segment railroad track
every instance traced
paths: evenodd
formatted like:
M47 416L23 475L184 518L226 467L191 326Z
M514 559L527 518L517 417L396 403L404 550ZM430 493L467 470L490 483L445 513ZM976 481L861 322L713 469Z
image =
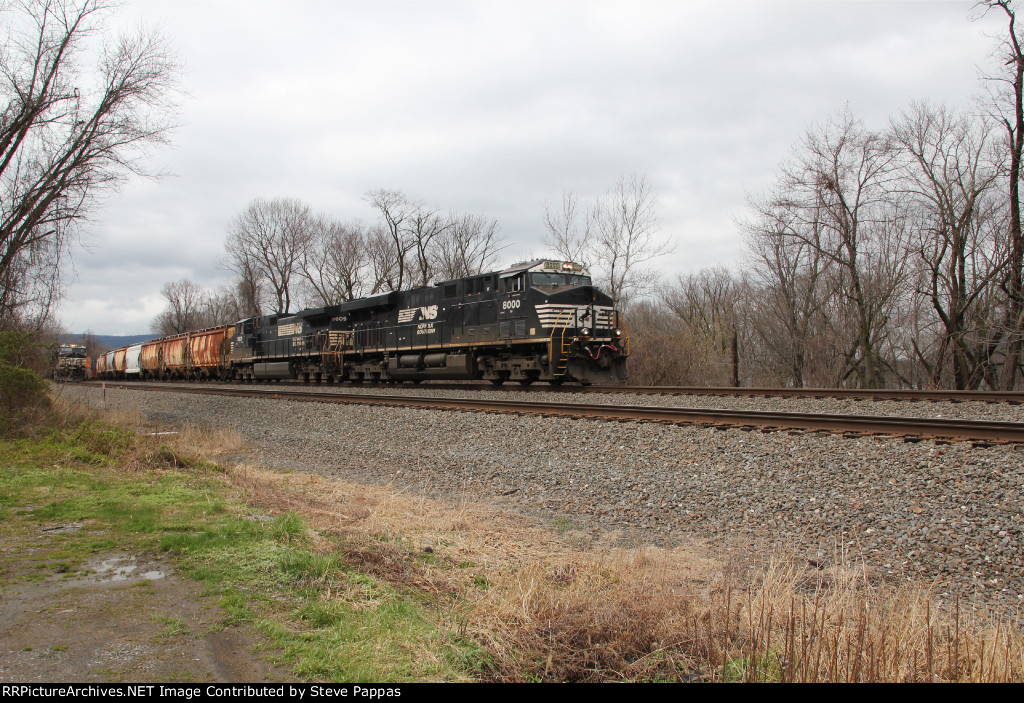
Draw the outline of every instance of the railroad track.
M515 383L500 385L466 382L459 383L429 382L421 385L367 384L353 387L366 388L398 389L404 387L437 390L449 390L470 392L481 391L584 394L589 393L650 395L682 395L734 397L823 398L866 400L880 400L944 402L974 402L1024 404L1024 391L921 390L901 389L786 388L749 387L657 386L609 385L552 385L544 384L522 385ZM276 387L318 387L314 384L285 380ZM326 386L340 388L345 386L340 384Z
M830 398L872 400L927 401L938 402L978 402L1024 404L1024 391L981 391L882 389L770 388L667 386L590 386L594 392L617 393L688 395L754 397L812 398Z
M978 402L1024 404L1024 391L966 391L944 390L875 389L793 388L732 387L599 385L589 386L522 386L515 384L498 387L463 384L429 384L429 388L497 390L576 393L599 393L653 395L682 395L734 397L827 398L865 400L927 401L934 402Z
M511 401L482 398L443 398L388 394L355 394L318 392L289 386L262 389L210 387L187 387L148 383L105 382L105 388L256 398L264 398L311 402L415 407L473 412L487 412L603 420L608 421L658 422L671 424L728 427L771 431L778 430L837 433L848 435L880 435L901 437L908 441L935 439L989 443L1024 444L1024 423L1003 421L759 411L718 409Z

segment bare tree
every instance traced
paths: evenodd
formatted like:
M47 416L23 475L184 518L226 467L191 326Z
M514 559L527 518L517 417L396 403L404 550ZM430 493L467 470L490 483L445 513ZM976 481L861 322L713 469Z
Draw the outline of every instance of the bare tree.
M627 178L621 178L609 195L597 203L595 211L594 257L608 291L616 303L627 302L634 297L649 293L657 281L658 273L649 262L672 251L672 245L659 237L660 226L656 213L656 197L645 177L633 174Z
M255 290L266 284L273 296L270 302L276 313L288 313L296 293L296 277L304 254L312 236L312 213L309 207L297 199L287 198L264 199L257 198L229 224L225 248L228 255L227 266L240 276Z
M412 250L414 254L414 281L416 285L425 286L429 284L434 277L432 252L434 241L440 238L452 228L454 222L450 219L442 218L436 210L421 204L408 216L407 238L412 244Z
M205 327L204 307L206 303L206 294L202 287L186 278L181 280L167 283L161 288L161 294L167 302L164 311L154 319L151 328L154 333L163 336L179 334Z
M376 282L374 290L401 290L407 283L410 253L416 249L416 241L409 236L409 221L416 212L421 209L421 203L410 200L406 195L397 191L379 189L366 193L366 200L380 212L383 222L382 228L373 231L371 245L375 251L374 265Z
M0 271L0 320L9 323L29 312L44 321L59 289L59 262L67 254L77 227L101 194L120 184L131 173L141 173L140 158L151 146L166 141L177 65L162 37L150 30L124 34L104 46L94 73L83 71L78 63L86 41L101 31L111 6L100 0L27 0L22 3L4 3L0 10L5 16L0 73Z
M544 218L546 232L542 242L562 256L592 269L598 281L609 293L617 304L626 304L631 299L652 292L659 273L649 262L672 251L672 244L660 236L660 226L656 213L656 196L645 177L635 174L622 178L609 193L588 206L581 205L576 194L563 192L561 211L555 212L546 202Z
M90 359L95 360L99 354L103 353L109 350L108 346L101 343L98 337L91 329L88 329L81 335L78 343L86 348L86 354Z
M1003 282L1007 294L1005 358L1003 369L1003 387L1013 389L1016 385L1024 352L1024 225L1021 212L1020 183L1024 152L1024 40L1016 25L1016 6L1011 0L983 0L975 5L985 12L990 10L1001 11L1007 19L1007 33L997 52L1003 67L998 75L986 76L991 87L990 98L991 115L1003 128L1005 140L1003 145L1008 168L1007 190L1010 210L1008 228L1009 250Z
M366 255L369 261L369 293L373 295L381 292L398 290L398 267L393 249L392 240L385 227L378 225L369 228L365 239Z
M246 269L245 273L241 273L235 280L232 286L231 295L237 304L236 314L238 319L263 315L263 310L261 302L262 296L262 285L257 274L250 269Z
M848 382L851 376L860 387L876 387L884 383L883 372L892 365L882 357L890 309L898 295L906 263L907 221L892 188L895 153L885 136L868 130L847 109L830 118L823 126L810 129L782 170L777 201L773 203L794 225L781 233L816 249L830 264L835 308L827 319L834 323L834 337L846 346L840 350L846 366L839 382Z
M684 325L685 335L700 361L702 384L724 384L740 386L738 310L742 296L741 283L726 269L718 267L687 275L677 275L675 283L661 288L660 296L665 305Z
M505 246L499 232L498 221L479 214L467 214L450 217L451 226L437 239L433 252L433 268L436 279L443 280L475 275L494 268L497 255Z
M756 292L750 302L750 327L762 344L766 363L775 369L786 385L804 387L815 363L821 361L812 358L813 340L823 333L825 324L822 313L826 304L825 276L829 263L822 253L820 221L813 217L793 218L787 210L776 205L782 198L777 194L763 200L749 199L748 204L755 216L739 224L746 235L750 276ZM813 369L820 379L822 369ZM802 228L802 233L794 232L794 228Z
M665 309L665 305L649 300L643 299L631 303L627 310L630 342L630 381L639 385L687 385L706 382L706 369L697 343L688 333L682 320Z
M204 293L201 308L201 326L205 328L230 324L253 315L245 308L245 299L242 293L242 289L237 285L226 285L214 291L208 291Z
M50 314L63 289L61 274L64 259L67 255L66 242L59 237L35 240L12 257L4 271L0 275L0 328L28 328L40 332L50 321Z
M369 288L371 293L387 290L399 290L410 285L425 286L438 279L448 279L471 274L493 265L497 252L502 249L497 222L480 215L441 215L439 209L410 198L401 192L379 189L366 193L366 200L381 214L381 222L368 231L365 242L372 282Z
M246 309L241 287L236 284L227 285L213 291L207 290L186 278L164 284L161 293L167 302L166 308L151 322L151 331L162 336L169 336L217 326L231 324L250 315Z
M592 265L592 250L593 208L580 204L577 194L567 191L563 191L560 211L556 211L545 201L543 219L546 233L542 236L542 243L566 260L578 263L589 269Z
M919 293L929 301L944 331L934 358L927 358L919 343L913 346L918 359L930 370L934 385L938 385L947 351L952 361L953 388L978 388L982 382L998 388L993 359L998 337L991 333L998 327L990 293L1005 267L995 259L997 243L992 224L995 210L994 191L999 172L990 159L990 133L984 123L956 116L946 108L917 103L892 123L893 136L906 158L902 187L910 193L915 207L911 245L923 270Z
M362 294L364 286L364 272L368 263L366 243L362 225L357 222L345 224L322 215L314 219L312 227L312 237L304 253L301 271L309 289L307 300L318 305L331 305L354 299Z

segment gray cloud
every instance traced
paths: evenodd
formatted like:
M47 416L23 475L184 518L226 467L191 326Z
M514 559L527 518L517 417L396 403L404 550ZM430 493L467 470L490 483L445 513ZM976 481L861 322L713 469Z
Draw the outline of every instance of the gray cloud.
M216 266L227 223L255 196L292 195L341 218L373 219L362 194L376 187L398 189L447 209L483 212L498 219L509 241L508 260L540 252L540 220L545 200L555 202L566 188L589 198L604 193L624 173L645 173L660 194L659 209L665 232L679 243L668 264L675 272L737 261L741 249L733 218L743 213L745 193L767 187L780 160L808 126L847 103L872 126L880 127L912 100L925 98L965 106L980 89L976 66L986 61L998 20L967 21L972 2L393 2L219 3L145 0L127 5L119 22L159 22L188 65L183 80L190 94L171 148L155 153L152 163L176 174L160 182L131 182L96 215L88 237L93 255L77 257L78 278L62 311L68 327L112 333L143 332L159 307L159 289L165 281L186 276L210 288L226 283L228 274Z

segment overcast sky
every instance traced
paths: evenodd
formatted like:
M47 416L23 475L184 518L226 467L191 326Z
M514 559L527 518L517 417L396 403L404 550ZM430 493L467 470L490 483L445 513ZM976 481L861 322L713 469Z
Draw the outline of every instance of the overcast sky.
M374 219L363 194L377 187L398 190L448 211L478 212L497 219L508 242L501 264L547 253L539 240L545 200L556 204L566 189L591 198L605 193L622 175L643 174L655 188L663 234L676 243L675 253L660 263L668 276L712 265L738 266L743 248L734 220L744 214L746 196L771 186L776 168L803 132L846 104L871 127L881 127L913 101L927 99L969 109L1003 20L995 15L971 22L971 1L912 2L796 1L744 2L554 2L391 2L383 1L235 2L134 0L118 13L116 25L156 24L175 46L184 65L182 83L187 92L170 145L156 151L148 166L171 173L165 180L133 180L96 211L74 260L76 271L60 314L67 331L112 334L144 334L164 304L159 292L165 282L186 277L210 289L229 282L230 275L218 266L227 223L255 197L292 196L341 219Z

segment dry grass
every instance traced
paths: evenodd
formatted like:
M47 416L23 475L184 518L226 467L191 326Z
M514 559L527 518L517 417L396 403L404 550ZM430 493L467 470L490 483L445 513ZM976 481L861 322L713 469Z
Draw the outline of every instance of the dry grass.
M1018 626L983 609L969 608L958 601L944 607L937 606L933 594L922 586L888 588L872 586L861 568L839 568L808 593L808 576L789 562L775 563L762 574L757 584L728 607L726 650L740 653L733 661L733 675L744 680L820 681L835 682L868 681L907 682L987 682L1024 680L1024 639Z
M493 679L501 681L534 681L674 680L695 675L711 653L707 648L707 623L703 611L713 566L695 555L679 550L646 549L579 554L571 562L527 564L497 576L485 595L474 603L471 631L494 655Z
M138 440L134 458L128 459L129 467L164 465L171 468L193 466L202 458L216 461L220 457L245 451L245 444L240 433L216 427L188 425L172 430L156 428L146 421L139 408L123 409L97 409L88 407L79 401L69 400L58 393L52 397L54 424L60 427L74 427L89 417L99 417L110 424L131 429L136 433Z
M350 557L357 557L374 575L436 593L460 593L462 606L449 614L449 627L484 646L490 656L489 679L501 681L706 680L781 681L1024 681L1024 642L1020 630L986 612L955 605L941 608L926 588L892 588L870 581L863 569L850 564L822 573L781 556L757 573L743 577L700 547L621 549L601 544L580 548L581 539L513 514L482 506L432 500L383 487L352 484L313 475L276 474L242 466L230 474L254 504L299 512L317 529L347 535ZM426 565L411 557L428 546L440 559Z
M484 505L426 499L386 486L354 484L319 475L274 473L247 466L228 467L227 476L238 497L263 512L297 512L316 533L342 536L320 542L323 550L341 550L348 561L393 584L440 596L438 617L454 638L468 638L486 650L488 665L481 678L504 681L712 680L722 681L1015 681L1024 681L1024 638L1018 626L957 602L941 608L927 588L892 587L870 580L862 567L849 563L828 571L815 571L803 562L780 556L750 573L720 560L699 544L673 549L617 549L615 536L562 531L523 516ZM237 435L192 427L176 435L162 435L174 451L237 454L243 450Z

